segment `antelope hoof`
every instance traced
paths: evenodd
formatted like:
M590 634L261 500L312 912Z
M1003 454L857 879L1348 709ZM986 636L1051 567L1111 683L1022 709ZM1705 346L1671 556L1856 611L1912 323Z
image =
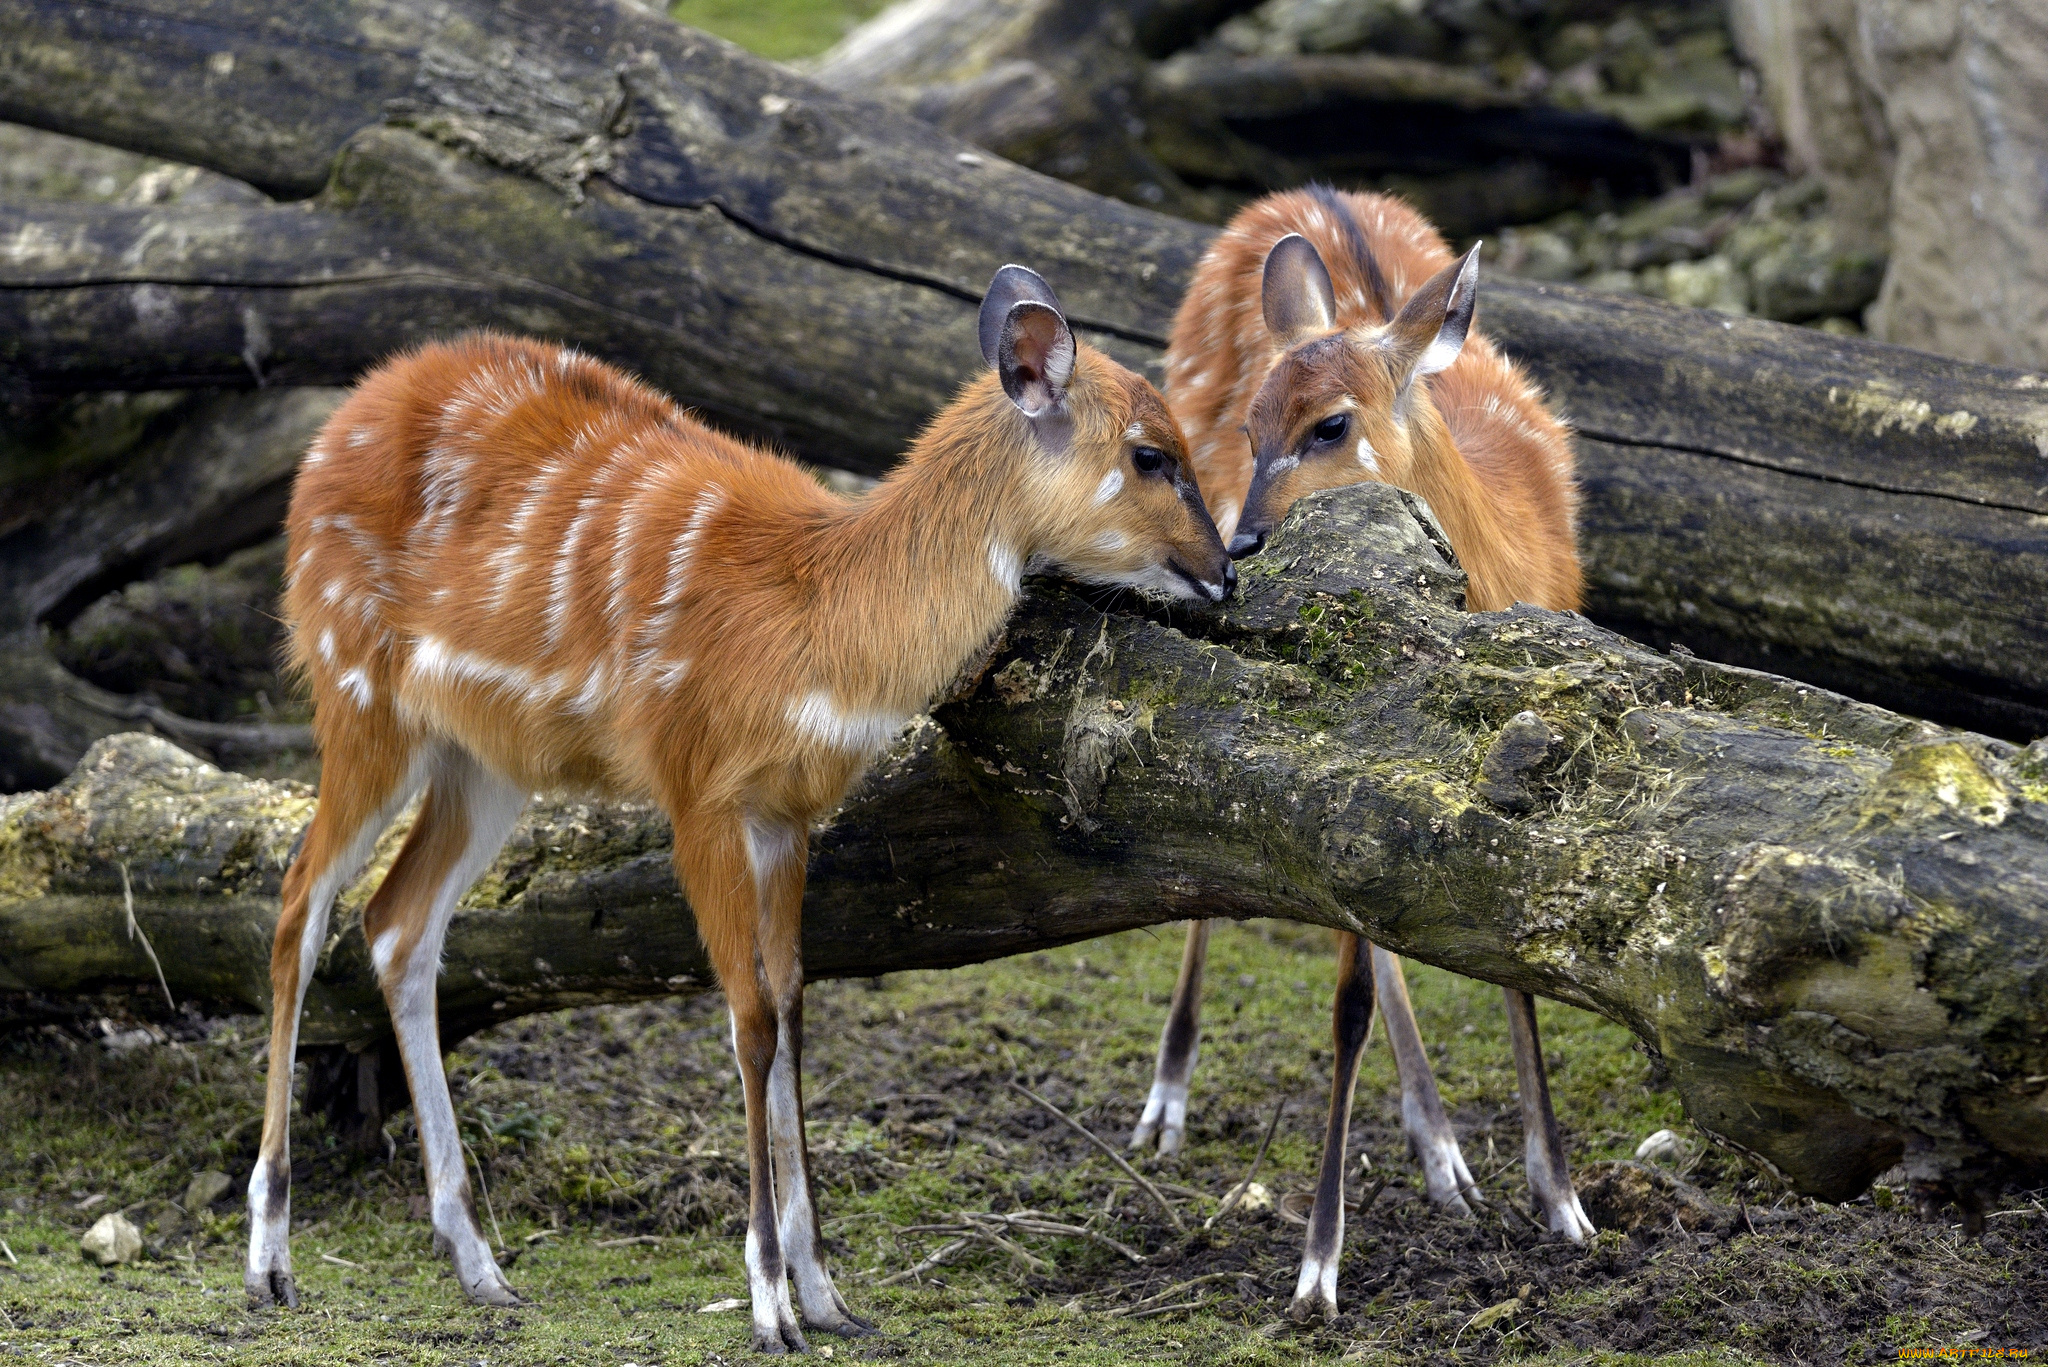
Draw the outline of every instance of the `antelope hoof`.
M792 1352L809 1353L809 1345L793 1321L785 1320L772 1330L756 1325L753 1334L753 1347L755 1351L766 1355L779 1356Z
M1168 1157L1180 1151L1183 1143L1187 1108L1187 1090L1186 1086L1155 1081L1140 1120L1133 1133L1130 1143L1132 1149L1142 1149L1156 1141L1159 1156Z
M1318 1319L1327 1321L1335 1318L1338 1312L1334 1298L1326 1298L1318 1294L1297 1294L1287 1312L1289 1318L1298 1324L1306 1324Z
M879 1336L881 1331L871 1323L848 1313L831 1320L817 1320L807 1315L804 1319L805 1327L817 1332L834 1334L850 1339Z
M494 1271L479 1279L475 1285L465 1284L465 1292L472 1303L499 1308L512 1308L525 1304L502 1276Z
M1598 1232L1584 1211L1574 1189L1565 1198L1549 1205L1549 1228L1574 1243L1582 1243Z
M245 1277L245 1289L251 1309L280 1305L289 1309L297 1309L300 1303L293 1275L289 1270L272 1269Z

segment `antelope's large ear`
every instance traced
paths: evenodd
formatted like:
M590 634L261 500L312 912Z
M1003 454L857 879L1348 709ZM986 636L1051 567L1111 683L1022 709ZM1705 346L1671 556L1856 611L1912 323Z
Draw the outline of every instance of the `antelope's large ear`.
M1396 374L1407 371L1407 380L1439 373L1455 361L1461 352L1474 318L1480 248L1476 244L1464 257L1433 276L1403 307L1389 329L1396 348Z
M998 345L1011 310L1018 302L1031 301L1045 306L1057 313L1063 313L1060 303L1049 285L1037 273L1018 265L1010 264L998 269L986 291L979 315L979 343L986 362L993 367L999 364Z
M1034 300L1023 300L1011 305L998 336L995 364L1004 389L1018 409L1031 419L1045 418L1057 409L1072 378L1076 357L1075 343L1068 325L1057 309Z
M1328 270L1316 249L1304 236L1290 233L1275 244L1266 257L1262 280L1262 312L1269 330L1282 346L1290 346L1298 339L1315 332L1326 332L1335 326L1334 294Z

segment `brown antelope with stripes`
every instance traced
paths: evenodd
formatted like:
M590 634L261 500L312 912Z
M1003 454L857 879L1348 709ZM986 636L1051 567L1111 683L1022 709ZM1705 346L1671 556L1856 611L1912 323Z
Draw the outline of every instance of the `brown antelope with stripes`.
M472 1300L516 1303L477 1221L440 1054L435 989L446 929L461 896L495 856L536 789L572 789L659 802L673 823L675 869L726 995L745 1108L751 1200L746 1246L754 1347L773 1354L806 1347L790 1298L812 1329L863 1334L823 1263L803 1128L800 915L810 826L835 807L863 767L1006 622L1030 565L1176 600L1221 601L1236 576L1188 470L1180 429L1151 385L1075 339L1046 283L1014 265L997 273L980 310L980 344L993 372L967 384L886 480L860 500L836 496L791 462L702 426L659 393L574 350L489 334L421 347L363 380L308 451L291 498L287 601L294 660L310 681L324 766L318 810L286 878L272 965L274 1000L265 1124L250 1190L249 1296L296 1304L289 1252L289 1115L297 1021L336 894L358 874L381 830L423 792L411 833L363 913L363 929L391 1013L417 1116L435 1235Z
M1455 261L1438 231L1399 199L1313 187L1263 198L1241 212L1204 255L1174 324L1167 360L1167 392L1187 437L1202 491L1234 558L1256 553L1295 500L1320 489L1380 479L1425 497L1468 575L1467 607L1476 611L1501 610L1519 601L1564 611L1579 605L1582 581L1575 543L1576 486L1570 436L1520 369L1473 329L1478 249ZM1398 957L1342 934L1333 1027L1337 1056L1322 1164L1293 1311L1335 1314L1346 1139L1357 1068L1377 997L1401 1082L1404 1127L1434 1202L1462 1214L1479 1198L1430 1072ZM1573 1189L1548 1087L1531 997L1505 988L1526 1138L1525 1159L1531 1191L1552 1230L1576 1241L1594 1232ZM1209 925L1193 921L1159 1053L1154 1083L1131 1144L1179 1148L1199 1038L1199 1007Z

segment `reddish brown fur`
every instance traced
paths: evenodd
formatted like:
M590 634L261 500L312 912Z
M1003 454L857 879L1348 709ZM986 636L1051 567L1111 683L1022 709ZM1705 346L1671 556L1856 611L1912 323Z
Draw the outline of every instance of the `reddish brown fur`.
M291 1061L308 923L326 914L315 885L351 877L365 845L424 780L428 795L406 846L363 918L405 1047L408 1011L431 1013L431 978L412 969L416 951L437 957L446 914L533 790L567 788L658 801L674 823L676 868L731 1006L747 1101L755 1199L753 1243L764 1241L765 1276L780 1284L765 1105L780 1029L792 1055L800 1045L798 927L807 828L837 805L858 771L1006 619L1027 560L1048 559L1087 579L1184 592L1178 581L1227 583L1227 559L1191 482L1137 475L1133 451L1147 445L1185 463L1179 428L1150 384L1081 346L1051 447L990 374L966 386L889 479L863 500L838 497L790 462L701 426L659 394L598 362L545 344L476 334L399 357L364 379L314 442L293 491L286 603L294 661L310 682L325 765L321 802L303 852L289 872L274 958L273 1062L263 1141L268 1206L283 1212ZM435 1218L472 1296L510 1299L494 1267L463 1267L466 1189L458 1155L446 1179L461 1209ZM277 1230L252 1239L250 1289L260 1299L293 1293ZM426 1043L405 1055L418 1101L435 1055ZM797 1346L770 1314L764 1341L757 1283L756 1344ZM774 1161L787 1205L788 1155Z
M1175 322L1166 364L1168 398L1187 435L1197 477L1226 542L1237 523L1254 469L1246 428L1258 393L1286 359L1288 373L1276 376L1277 420L1291 434L1310 426L1348 396L1380 462L1378 477L1424 496L1438 517L1469 576L1468 605L1476 611L1503 608L1518 600L1559 610L1577 608L1582 591L1574 528L1577 502L1570 437L1526 375L1475 330L1449 368L1422 381L1405 429L1394 418L1394 385L1378 340L1387 321L1332 209L1308 191L1268 195L1241 211L1203 256ZM1267 328L1261 309L1261 278L1267 254L1288 233L1300 233L1316 247L1333 280L1338 330L1283 352ZM1406 203L1384 195L1344 192L1345 201L1384 273L1394 308L1454 259L1440 234ZM1374 477L1353 461L1305 461L1275 491L1267 510L1277 515L1310 491Z
M1570 437L1522 371L1473 328L1448 367L1406 383L1444 322L1454 260L1440 234L1408 205L1386 196L1316 190L1271 195L1243 209L1205 253L1176 318L1165 367L1170 401L1186 432L1202 492L1227 543L1244 518L1246 548L1309 492L1378 478L1422 495L1435 512L1468 576L1467 606L1484 612L1522 601L1562 611L1579 606L1582 585L1573 529L1577 502ZM1319 1183L1292 1314L1335 1314L1337 1269L1343 1238L1343 1171L1352 1082L1376 995L1361 939L1340 934L1339 994L1332 1021L1338 1059ZM1399 1046L1418 1040L1397 959L1385 956L1390 1037L1400 1058L1404 1120L1435 1200L1456 1211L1479 1200L1456 1144L1420 1048ZM1534 1083L1524 1074L1523 1102L1531 1188L1554 1229L1576 1240L1591 1232L1571 1185L1542 1077L1534 1014L1525 995L1509 990L1507 1000L1518 1060L1535 1059ZM1153 1091L1132 1142L1178 1147L1179 1135L1161 1127L1162 1092L1176 1087L1183 1107L1199 1012L1202 923L1196 922L1170 1011ZM1304 277L1298 251L1276 260L1277 323L1291 335L1274 337L1264 297L1269 254L1290 233L1306 237L1328 272L1334 325L1326 328L1319 292L1287 288ZM1318 446L1309 439L1319 423L1340 413L1350 420L1342 441ZM1362 253L1346 228L1344 209L1365 240Z

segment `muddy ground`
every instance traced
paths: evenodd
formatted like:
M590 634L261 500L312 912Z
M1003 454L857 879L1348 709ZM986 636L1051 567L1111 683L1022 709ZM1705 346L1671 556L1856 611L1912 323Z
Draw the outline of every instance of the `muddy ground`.
M1953 1211L1924 1220L1887 1187L1839 1208L1793 1198L1702 1141L1617 1026L1545 1002L1542 1017L1562 1119L1601 1235L1584 1248L1558 1242L1527 1219L1513 1074L1495 990L1421 967L1413 972L1417 1005L1466 1154L1492 1204L1477 1219L1453 1219L1428 1206L1402 1140L1387 1051L1376 1038L1359 1087L1349 1197L1371 1202L1350 1221L1337 1322L1303 1328L1285 1320L1303 1231L1280 1210L1240 1211L1186 1236L1082 1137L1010 1085L1018 1080L1120 1147L1149 1081L1150 1052L1177 955L1170 928L975 968L813 988L806 1068L821 1202L843 1288L886 1332L834 1356L945 1362L1188 1362L1665 1359L1822 1363L1891 1359L1909 1347L2048 1348L2048 1215L2039 1193L2003 1195L1981 1241L1964 1239ZM259 1021L212 1022L183 1042L110 1048L44 1033L0 1044L0 1234L18 1260L0 1267L0 1357L87 1362L693 1363L745 1357L742 1314L705 1308L741 1296L742 1131L720 1003L712 996L518 1021L469 1041L452 1060L459 1114L489 1197L485 1220L533 1305L508 1314L467 1308L430 1249L416 1141L407 1117L392 1122L388 1157L365 1160L304 1121L295 1142L295 1240L306 1308L253 1314L240 1304L241 1200L260 1117ZM1325 938L1288 926L1225 927L1212 954L1208 1031L1185 1155L1139 1163L1193 1227L1247 1171L1277 1105L1286 1107L1258 1180L1288 1207L1311 1182L1328 1068ZM917 1276L902 1275L952 1242L964 1218L1026 1211L1090 1233L977 1242ZM100 1214L121 1207L146 1233L145 1261L106 1273L80 1260L76 1238ZM1677 1129L1678 1153L1645 1171L1614 1167L1652 1130ZM204 1212L180 1208L190 1175L227 1171L237 1188Z

